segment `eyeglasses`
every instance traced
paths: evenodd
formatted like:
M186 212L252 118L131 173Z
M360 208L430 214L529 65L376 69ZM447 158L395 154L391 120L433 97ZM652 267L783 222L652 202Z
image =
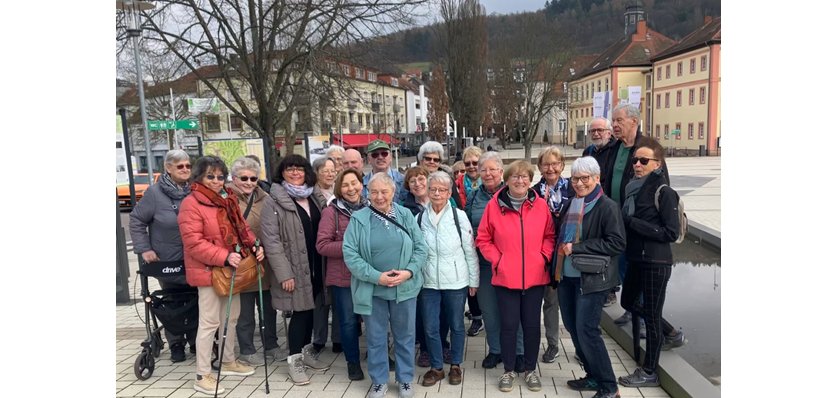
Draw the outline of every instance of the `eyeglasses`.
M453 172L456 174L463 174L467 172L464 170L457 170Z
M518 180L518 181L522 180L526 180L530 178L528 174L526 175L514 175L510 176L510 180Z
M441 158L429 157L430 156L425 156L424 155L423 160L427 162L439 163L441 162Z
M222 181L226 179L226 176L224 175L218 175L208 174L204 177L207 179L211 181L215 180L216 179L220 181Z
M468 162L463 162L466 167L474 167L478 166L478 161L466 161Z
M175 167L179 170L181 170L185 168L190 170L192 166L191 164L179 164Z
M409 185L416 185L420 183L425 183L427 179L423 176L419 177L417 177L411 178L408 182Z
M240 176L238 177L241 182L246 182L249 180L250 182L254 182L258 181L258 177L254 176L246 177L248 176Z
M653 160L655 161L659 161L658 159L641 157L632 157L630 163L632 165L639 161L643 166L648 165L649 161Z
M591 180L592 176L589 175L578 177L576 177L575 176L571 177L572 184L576 184L580 182L580 183L585 184L589 183Z
M544 169L549 168L557 169L558 168L563 165L563 164L559 162L556 162L552 163L546 163L542 165Z
M594 129L590 129L589 131L591 134L602 133L606 131L610 131L608 129L600 128L596 128Z
M286 168L285 171L289 173L304 173L305 169L301 167L295 167L291 166Z
M449 189L447 188L430 188L429 191L431 193L437 194L441 193L445 193L449 191Z
M376 159L379 157L386 158L389 154L389 152L387 151L381 151L377 152L373 152L369 155L374 159Z

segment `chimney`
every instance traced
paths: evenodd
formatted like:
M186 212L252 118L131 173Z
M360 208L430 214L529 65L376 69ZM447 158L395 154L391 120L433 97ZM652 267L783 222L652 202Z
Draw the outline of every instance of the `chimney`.
M632 36L632 41L643 41L646 39L647 29L646 21L645 20L641 20L637 22L636 33Z

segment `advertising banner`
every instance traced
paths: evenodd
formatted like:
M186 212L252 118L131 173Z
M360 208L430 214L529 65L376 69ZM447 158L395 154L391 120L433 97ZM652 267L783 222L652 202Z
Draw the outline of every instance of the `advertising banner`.
M230 140L208 140L204 141L203 151L205 155L214 155L220 157L230 169L233 162L240 157L248 155L254 155L258 157L262 166L259 177L261 179L265 179L266 175L264 167L264 162L265 156L261 139L234 139Z

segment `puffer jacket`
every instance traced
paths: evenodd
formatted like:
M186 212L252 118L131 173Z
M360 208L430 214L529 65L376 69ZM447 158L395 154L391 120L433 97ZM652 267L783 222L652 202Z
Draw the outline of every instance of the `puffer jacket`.
M437 226L433 224L434 211L430 205L421 216L421 222L420 227L427 243L428 249L427 261L423 269L424 281L423 288L438 290L454 290L463 288L467 286L475 288L479 287L479 272L478 261L473 240L473 230L464 211L455 208L448 202L442 210L441 217ZM455 222L453 211L457 212L461 234L460 238Z
M180 207L182 199L171 199L161 188L160 184L153 184L147 191L131 212L129 222L131 238L133 243L133 250L137 255L150 250L155 251L160 260L166 262L183 260L183 246L177 221L178 211L175 207Z
M465 209L464 209L474 231L477 231L477 236L479 233L479 227L486 207L495 194L490 193L485 189L484 185L480 185L476 190L472 191L466 202ZM485 269L490 267L491 263L484 258L478 246L477 248L477 252L479 259L479 265ZM504 183L501 182L498 190L504 188Z
M553 222L546 203L530 187L526 199L521 206L520 211L514 209L511 203L507 186L501 189L488 204L482 217L475 244L492 267L492 285L521 290L548 284L549 278L548 266L554 250L555 236Z
M213 204L206 196L199 192L193 191L182 201L178 217L178 221L184 248L184 260L186 268L186 278L189 285L197 287L211 286L211 267L223 267L230 252L223 239L217 219L220 208ZM245 226L247 233L244 244L251 248L255 243L256 237L249 226ZM228 191L229 196L234 194Z
M260 236L272 274L271 281L271 295L273 308L282 311L304 311L313 309L315 305L304 230L294 201L281 184L274 183L268 196L265 200L261 215L261 231ZM320 211L325 205L325 199L319 187L315 186L311 198ZM290 279L295 279L295 289L290 293L282 289L282 282ZM324 297L328 299L327 289L323 289Z
M349 211L339 206L337 201L335 200L323 210L321 220L319 226L316 246L318 252L326 257L325 286L350 287L351 279L351 274L344 261L342 248L344 235L348 227L350 219Z
M635 201L635 212L633 217L623 217L627 239L626 257L630 263L641 263L646 266L667 266L673 263L671 243L675 242L679 234L680 223L678 209L679 197L676 191L669 187L661 188L659 199L661 210L657 210L654 200L656 191L660 185L665 184L665 177L663 173L651 173L646 181L637 193Z
M246 218L246 222L256 236L260 236L261 223L260 225L261 212L267 193L257 186L253 192L254 198L250 211ZM236 195L240 210L243 216L247 208L250 197L243 192L233 183L229 183L225 186ZM265 271L261 279L261 284L262 290L269 290L270 286L270 268L267 262L263 262ZM257 292L259 289L259 283L257 282L241 292Z

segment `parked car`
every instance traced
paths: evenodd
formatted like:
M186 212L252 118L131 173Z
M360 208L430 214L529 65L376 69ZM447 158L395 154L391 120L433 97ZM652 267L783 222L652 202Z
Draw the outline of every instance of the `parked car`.
M138 202L142 197L149 184L147 173L139 173L134 175L134 181L136 201ZM132 209L131 203L130 190L130 185L124 185L120 186L117 186L117 193L120 209L125 209L127 210ZM157 183L161 173L154 173L154 182Z

